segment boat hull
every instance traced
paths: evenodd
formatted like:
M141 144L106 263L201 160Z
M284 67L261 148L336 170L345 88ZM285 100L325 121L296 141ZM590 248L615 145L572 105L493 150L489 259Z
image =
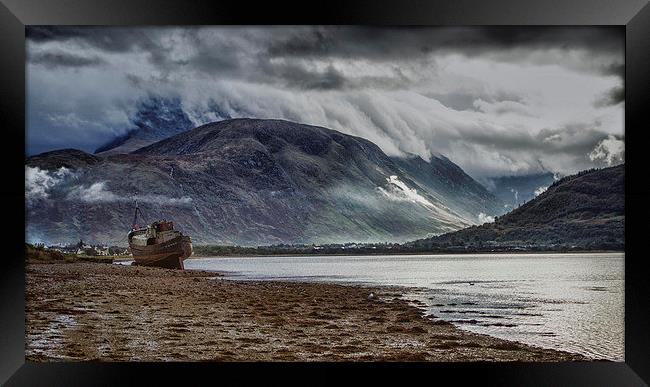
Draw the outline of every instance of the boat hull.
M187 236L179 236L168 241L153 245L144 246L130 245L134 260L134 265L145 266L151 266L175 269L184 269L183 261L192 254L192 247L190 238Z

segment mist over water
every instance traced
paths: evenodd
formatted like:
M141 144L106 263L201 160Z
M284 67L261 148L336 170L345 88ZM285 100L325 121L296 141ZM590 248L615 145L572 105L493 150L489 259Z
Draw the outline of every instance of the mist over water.
M463 329L538 346L583 354L593 359L624 360L624 253L586 253L582 254L495 254L384 256L332 256L206 258L185 260L185 268L231 272L237 279L294 280L301 281L346 282L376 285L393 285L417 288L406 293L404 297L423 301L427 312L451 322Z

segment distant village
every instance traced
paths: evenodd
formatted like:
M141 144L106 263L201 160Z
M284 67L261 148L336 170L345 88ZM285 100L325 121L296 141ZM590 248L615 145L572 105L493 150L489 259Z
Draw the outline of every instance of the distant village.
M86 243L80 239L79 243L66 245L62 244L46 245L43 243L37 243L33 245L36 247L56 251L67 254L73 254L81 256L115 256L130 255L131 253L128 247L100 245L91 245Z

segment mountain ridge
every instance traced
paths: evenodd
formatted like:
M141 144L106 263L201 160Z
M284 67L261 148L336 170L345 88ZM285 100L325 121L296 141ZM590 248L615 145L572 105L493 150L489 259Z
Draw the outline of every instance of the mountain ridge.
M132 127L128 129L125 133L116 137L97 148L93 153L99 155L105 155L123 153L129 153L135 150L194 127L193 123L183 109L179 98L172 98L150 97L143 100L138 104L138 108L131 119Z
M624 234L624 194L625 164L611 167L582 171L577 174L564 177L554 182L541 194L501 217L496 217L494 222L468 228L434 237L407 243L407 247L428 248L464 247L470 249L483 249L491 247L536 247L545 246L555 248L559 247L574 248L623 250L625 245Z
M399 165L373 142L325 128L281 120L231 119L208 124L182 132L129 153L84 156L76 151L68 152L76 164L64 159L63 152L34 156L26 161L27 168L46 169L58 179L47 191L49 203L37 200L28 210L28 235L61 241L79 239L100 242L118 240L129 226L135 199L146 213L153 218L166 217L173 220L199 243L255 244L296 243L402 241L461 228L477 221L474 207L459 211L459 205L448 198L450 192L436 191L436 185L411 172L406 164ZM473 195L490 197L486 190L465 182L468 175L457 173L458 183ZM55 171L64 164L77 167L65 175ZM482 211L491 213L499 204L495 201L481 207Z

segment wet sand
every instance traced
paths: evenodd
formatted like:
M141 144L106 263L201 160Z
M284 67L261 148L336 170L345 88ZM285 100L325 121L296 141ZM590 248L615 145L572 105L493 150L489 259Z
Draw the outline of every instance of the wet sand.
M87 360L116 361L389 361L558 361L589 360L579 355L538 348L464 331L432 316L425 316L421 310L402 298L400 288L271 281L232 281L212 272L174 270L94 263L27 264L26 311L26 361Z

